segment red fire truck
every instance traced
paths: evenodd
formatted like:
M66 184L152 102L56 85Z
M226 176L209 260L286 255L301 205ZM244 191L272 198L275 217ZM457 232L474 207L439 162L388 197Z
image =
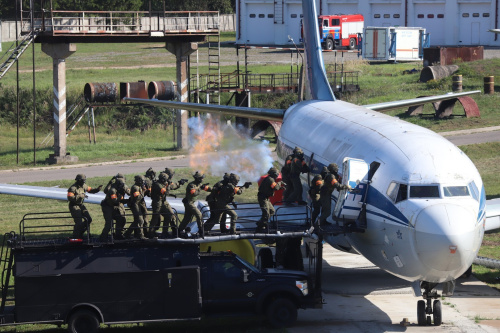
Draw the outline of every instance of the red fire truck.
M340 14L336 15L321 15L318 17L321 41L323 49L329 50L338 49L342 47L346 47L352 50L358 45L358 34L363 34L364 22L364 17L360 14L353 14L347 15Z

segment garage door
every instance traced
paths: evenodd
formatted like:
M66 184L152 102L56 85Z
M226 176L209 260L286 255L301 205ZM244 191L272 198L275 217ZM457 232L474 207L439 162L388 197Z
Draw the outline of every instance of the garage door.
M358 4L341 4L343 3L336 4L328 3L326 13L323 9L323 15L342 14L359 14L358 8Z
M395 4L371 4L371 18L365 18L366 22L367 21L366 25L378 27L400 26L404 26L404 15L401 14L401 6L400 2Z
M246 34L247 38L246 43L250 45L269 45L274 44L274 4L256 3L248 3L247 8L245 22L246 20Z
M459 41L461 41L460 45L479 45L487 43L489 41L488 30L492 25L490 21L494 17L490 13L491 3L475 3L473 4L459 3Z
M416 27L421 27L425 28L427 33L430 33L430 41L431 45L443 45L445 42L445 34L446 30L444 25L445 9L445 4L434 4L426 3L424 4L415 4L414 10L415 16L414 22Z
M296 44L299 44L301 39L301 30L302 8L302 4L290 3L286 4L285 11L285 18L284 18L288 35L292 37Z

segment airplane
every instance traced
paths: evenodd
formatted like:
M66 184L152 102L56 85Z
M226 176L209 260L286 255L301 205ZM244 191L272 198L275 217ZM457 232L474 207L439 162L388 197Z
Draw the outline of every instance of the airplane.
M335 206L334 213L328 222L349 221L367 225L365 232L325 236L325 241L337 249L360 254L382 269L411 283L416 296L424 296L417 304L418 325L430 325L432 314L435 326L442 323L441 304L434 287L445 282L447 294L452 294L455 280L470 267L480 247L486 227L486 199L483 181L472 161L459 149L447 140L432 131L390 116L375 112L453 98L478 92L455 93L431 97L361 106L336 100L326 77L319 38L315 1L303 0L303 25L308 89L310 100L301 101L284 110L213 105L129 98L128 101L185 110L283 122L278 136L277 151L279 163L283 164L284 160L296 146L302 148L307 162L312 166L312 173L317 173L331 162L343 166L343 182L348 183L358 191L334 193L332 199ZM307 177L303 174L304 200L308 189ZM498 206L491 213L491 221L498 219Z
M328 221L332 224L350 222L362 227L365 231L334 235L325 235L325 241L337 249L362 255L382 269L411 283L416 296L424 297L417 304L418 325L430 325L430 315L434 316L434 325L440 325L442 321L441 303L434 288L441 283L446 283L449 294L453 292L454 281L470 267L480 247L485 230L499 228L500 205L495 203L488 212L484 186L480 175L475 166L463 152L438 134L405 121L376 112L454 98L479 92L478 91L448 94L422 98L360 106L335 99L326 76L319 39L315 1L303 0L304 45L309 99L295 104L285 110L226 106L130 98L128 101L170 108L267 120L282 121L277 144L278 161L281 165L296 146L301 147L313 173L319 173L324 166L334 163L342 166L342 181L357 190L352 192L341 191L333 194L334 213ZM308 178L303 174L304 199L307 200Z

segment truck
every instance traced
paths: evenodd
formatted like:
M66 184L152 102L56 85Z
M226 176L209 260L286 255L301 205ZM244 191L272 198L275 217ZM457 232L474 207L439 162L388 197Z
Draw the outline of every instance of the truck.
M320 39L323 49L328 50L347 48L350 50L354 50L360 41L360 36L362 35L364 26L364 17L360 14L337 14L335 15L320 15L318 18L318 24L320 32Z
M314 283L306 272L271 268L259 269L231 251L214 251L200 252L200 243L175 239L125 240L102 244L82 240L64 239L25 240L21 235L12 232L5 234L1 257L2 265L2 301L0 307L0 326L33 323L68 325L68 331L74 333L92 333L98 331L100 324L142 323L186 320L199 320L205 315L232 313L251 313L265 316L272 327L286 327L292 325L297 317L297 309L317 307L311 288Z
M374 61L418 61L423 59L424 49L429 47L430 43L429 35L423 27L367 27L364 32L362 47L362 57L367 60Z

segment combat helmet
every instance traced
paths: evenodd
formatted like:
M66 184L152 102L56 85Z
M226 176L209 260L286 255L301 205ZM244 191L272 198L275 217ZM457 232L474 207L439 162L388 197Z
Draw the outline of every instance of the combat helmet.
M136 185L142 186L144 184L145 178L145 177L141 175L137 175L134 177L134 181Z
M192 175L195 180L200 180L200 181L206 176L198 171L197 171Z
M277 178L279 174L278 170L276 169L278 168L272 167L271 167L268 172L268 176L269 175L274 178Z
M293 151L294 156L298 157L302 157L303 155L304 154L302 149L298 147L295 147Z
M229 180L232 184L236 186L239 182L240 181L240 177L236 174L231 173L229 177Z
M150 179L153 180L156 178L156 173L152 168L151 166L147 171L146 170L145 176Z
M166 167L164 171L164 174L165 172L168 176L170 180L174 175L175 173L176 172L171 169L167 167Z
M120 190L124 188L125 187L125 183L123 179L124 178L116 178L115 184L114 184L116 188L116 189Z
M332 163L328 165L328 171L331 173L337 173L339 169L337 164L336 163Z
M159 175L158 179L159 183L164 184L168 181L168 175L166 173L162 172Z
M76 178L74 179L79 183L84 184L86 181L86 176L83 174L77 174Z
M116 174L115 178L119 178L125 180L125 178L123 174L121 173L117 173L117 176Z

